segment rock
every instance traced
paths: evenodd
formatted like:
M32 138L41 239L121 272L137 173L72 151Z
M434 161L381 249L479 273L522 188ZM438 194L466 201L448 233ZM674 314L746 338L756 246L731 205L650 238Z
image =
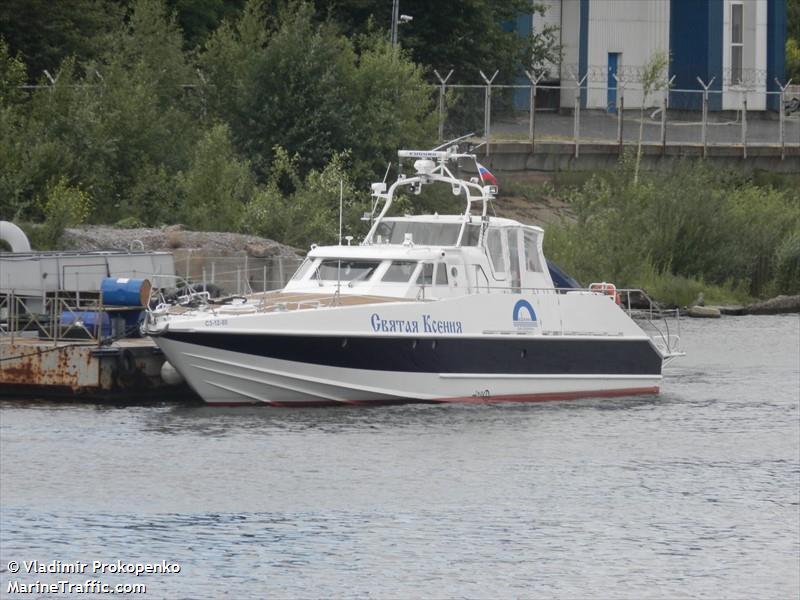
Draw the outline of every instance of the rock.
M691 306L698 306L702 307L705 306L704 296L703 292L700 292L697 299L693 302Z
M745 315L747 311L746 307L739 305L733 305L729 306L721 306L717 307L722 315L734 316L738 316Z
M254 257L266 258L279 257L290 257L295 258L303 254L299 250L265 238L235 233L190 231L182 225L172 225L162 228L138 228L126 229L100 225L94 225L67 229L62 237L62 250L92 251L109 250L140 251L174 251L178 249L195 253L202 253L208 256L226 256L247 254Z
M766 301L753 304L747 307L747 314L760 315L782 314L789 313L800 313L800 295L793 295L791 296L783 295L778 296Z
M689 317L698 318L720 318L721 314L720 310L715 307L696 306L692 306L687 309L686 313Z
M631 309L646 310L659 308L659 305L655 302L651 305L650 299L642 290L632 290L629 292L620 293L622 305L627 307L630 302L629 308Z
M245 243L245 248L244 248L248 255L257 258L263 258L275 256L281 253L277 243L270 244L259 241Z

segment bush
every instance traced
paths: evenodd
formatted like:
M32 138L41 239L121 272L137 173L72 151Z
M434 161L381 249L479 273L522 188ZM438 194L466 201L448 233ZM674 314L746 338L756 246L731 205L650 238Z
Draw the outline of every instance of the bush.
M88 194L78 188L69 185L66 178L62 177L47 187L47 194L42 204L45 220L39 240L40 244L47 249L56 247L65 228L75 226L85 222L91 210L91 200Z
M775 273L774 288L774 293L779 294L796 294L800 293L800 231L795 231L780 242L775 252L774 259L774 269Z
M364 233L359 218L367 206L365 194L356 191L346 169L348 154L336 154L322 171L313 170L304 178L300 177L299 156L290 157L284 149L276 147L271 179L265 187L259 190L245 208L242 229L247 232L278 240L297 247L306 247L312 243L325 244L336 243L338 239L340 188L343 196L343 235L358 235Z
M800 202L794 190L759 186L743 176L712 169L702 164L680 164L671 173L647 173L642 176L639 185L632 185L630 158L624 158L615 171L596 176L566 195L578 218L575 223L565 221L549 230L545 239L547 254L580 281L611 280L622 286L639 286L645 283L655 284L663 295L669 287L684 302L703 287L718 286L720 296L741 298L743 289L753 296L777 293L798 293L797 240L800 229Z

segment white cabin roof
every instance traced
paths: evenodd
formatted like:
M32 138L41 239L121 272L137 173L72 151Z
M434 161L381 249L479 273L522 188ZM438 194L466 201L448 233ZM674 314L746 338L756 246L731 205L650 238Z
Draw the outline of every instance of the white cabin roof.
M383 222L395 222L399 221L441 223L455 223L460 224L464 222L464 214L450 215L426 214L428 215L411 215L384 217ZM543 233L543 229L537 226L524 224L512 219L493 216L489 218L489 227L511 227L516 226L535 230ZM481 217L473 215L469 217L469 222L476 225L481 223Z

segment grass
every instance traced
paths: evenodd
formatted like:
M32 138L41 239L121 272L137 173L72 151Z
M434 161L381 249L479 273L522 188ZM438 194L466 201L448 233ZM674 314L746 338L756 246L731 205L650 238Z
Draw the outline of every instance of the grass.
M701 294L706 305L750 305L754 300L746 291L736 287L730 283L719 285L708 283L700 279L666 273L658 274L652 271L640 280L639 285L656 301L663 305L683 307L691 305L697 302Z

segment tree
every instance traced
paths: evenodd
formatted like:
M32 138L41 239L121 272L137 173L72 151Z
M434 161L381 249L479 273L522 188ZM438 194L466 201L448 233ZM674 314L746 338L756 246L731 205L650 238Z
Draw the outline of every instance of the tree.
M343 199L343 214L348 233L358 233L359 218L368 206L368 195L357 190L346 166L348 154L335 154L323 170L311 170L305 177L301 176L297 156L290 157L283 148L278 147L274 149L275 158L269 180L253 197L246 207L242 227L244 231L278 240L297 247L304 247L312 243L333 243L337 242L340 192ZM287 180L291 181L292 193L288 194L281 191Z
M62 61L69 56L75 56L80 62L97 58L104 50L108 35L120 27L124 13L124 3L107 0L72 0L68 1L34 0L3 0L0 4L0 36L6 39L13 53L19 52L26 63L30 79L33 83L41 78L45 69L54 75Z
M180 214L183 221L191 226L201 228L212 226L219 231L232 231L238 227L241 214L245 204L255 192L255 185L248 161L239 158L233 148L228 127L223 124L217 124L210 129L197 144L191 166L185 173L180 173L178 177L178 186L183 198Z
M24 122L22 105L26 96L21 87L26 81L25 65L19 55L12 55L6 42L0 36L0 214L7 218L16 218L25 206L17 154L17 148L23 138Z
M167 0L167 5L170 10L175 12L178 23L182 29L186 48L191 49L202 46L208 38L221 24L226 19L235 19L241 14L244 4L244 0Z
M146 199L145 190L163 187L177 172L188 168L195 142L200 135L191 111L198 108L180 87L193 75L182 49L182 38L175 22L168 17L163 2L156 0L139 0L134 3L127 25L106 39L106 51L80 69L74 57L60 63L56 84L32 91L0 124L3 128L0 188L23 218L41 220L44 216L40 205L31 200L42 195L51 179L64 177L93 198L91 220L97 222L113 222L125 217L136 217L147 223L162 216Z
M800 0L787 0L787 39L794 39L799 46L800 44Z
M62 177L48 185L45 198L42 202L42 206L45 220L40 243L55 248L66 227L71 227L84 223L89 214L91 205L91 199L87 193L77 187L70 186L66 178Z
M261 181L267 181L274 148L280 146L291 156L298 155L298 167L303 178L311 169L322 169L336 153L351 149L354 167L362 174L377 164L384 163L400 145L432 140L434 133L430 88L424 83L422 71L386 42L369 35L358 37L358 48L331 23L315 21L313 7L306 3L294 3L270 21L262 3L250 0L238 22L223 25L210 39L206 51L201 57L202 69L209 82L210 109L215 116L229 123L237 149L251 159Z
M786 80L790 79L794 82L800 82L800 41L793 38L788 38L786 44Z
M500 70L498 82L508 82L531 66L532 56L537 67L545 62L559 63L559 50L556 38L551 35L520 36L515 30L516 21L520 16L544 12L544 7L527 0L464 0L449 6L424 0L401 0L401 13L413 16L413 21L401 27L398 34L399 44L409 50L411 59L431 69L446 70L452 68L462 81L480 81L479 70L486 72ZM332 17L350 34L368 32L372 26L381 31L388 31L391 20L391 1L377 3L366 0L316 0L318 18Z
M643 66L641 74L642 98L640 109L640 120L634 176L634 185L638 185L642 149L642 145L644 122L644 112L647 100L650 94L665 87L669 84L665 78L664 73L669 64L669 58L668 54L662 51L658 51L653 54L648 62Z

